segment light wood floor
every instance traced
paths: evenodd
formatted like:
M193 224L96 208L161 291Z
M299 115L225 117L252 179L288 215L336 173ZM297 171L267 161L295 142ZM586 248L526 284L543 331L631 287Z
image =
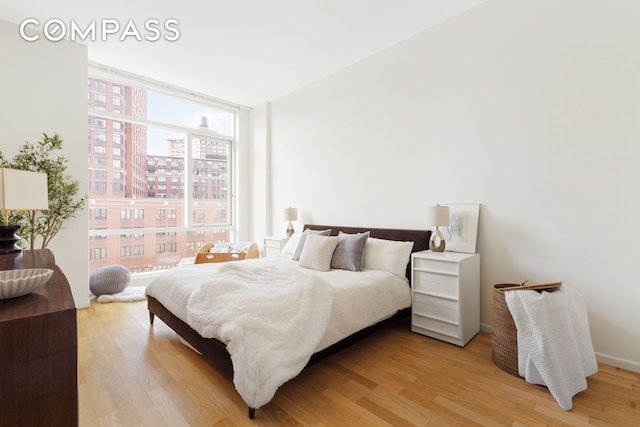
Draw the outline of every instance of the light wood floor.
M149 326L146 302L101 304L93 302L91 308L78 310L80 426L237 426L252 425L331 426L404 426L425 425L534 426L553 425L640 426L640 374L600 364L598 373L588 379L588 388L574 397L572 411L562 411L545 387L533 385L503 372L491 362L491 336L481 332L464 349L410 332L407 322L394 325L315 365L281 387L269 404L257 410L255 420L248 420L245 405L229 381L219 374L196 354L180 343L173 332L157 318L154 327Z

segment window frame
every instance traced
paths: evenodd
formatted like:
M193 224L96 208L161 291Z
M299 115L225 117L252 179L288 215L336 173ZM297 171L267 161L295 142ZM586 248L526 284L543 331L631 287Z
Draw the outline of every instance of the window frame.
M234 113L233 135L225 135L209 130L197 128L188 128L176 125L130 116L121 112L111 112L100 107L88 109L88 114L95 117L120 122L123 128L125 122L141 125L152 126L184 134L185 150L182 181L185 193L183 198L185 223L177 226L140 227L135 229L141 233L166 232L186 232L207 230L228 230L231 239L238 235L236 185L239 164L237 160L239 122L241 118L241 107L187 91L114 70L106 70L97 64L89 64L89 77L98 80L105 80L120 87L131 86L171 96L180 99L204 104L212 107ZM193 176L193 167L194 163L192 145L195 138L210 140L214 143L228 143L228 150L226 178L228 183L228 217L226 223L195 224L192 212L198 201L193 198ZM118 235L124 232L131 232L131 229L115 228L108 229L89 229L89 236L102 235ZM112 169L119 169L113 165ZM168 199L171 194L165 195Z

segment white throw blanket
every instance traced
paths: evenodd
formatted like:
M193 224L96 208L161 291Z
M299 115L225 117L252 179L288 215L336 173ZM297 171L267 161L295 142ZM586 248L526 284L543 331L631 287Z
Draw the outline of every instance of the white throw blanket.
M506 291L505 298L517 329L518 359L519 374L529 383L543 385L547 387L562 409L569 411L572 407L572 396L587 388L586 377L597 372L597 364L591 340L585 303L577 291L564 285L553 292L537 292L533 290Z
M228 262L222 265L218 273L192 293L188 301L188 324L206 338L217 338L226 344L234 367L234 384L238 392L249 406L257 409L270 401L280 385L300 373L324 335L330 316L333 299L332 287L317 275L307 273L296 268L285 269L249 263Z

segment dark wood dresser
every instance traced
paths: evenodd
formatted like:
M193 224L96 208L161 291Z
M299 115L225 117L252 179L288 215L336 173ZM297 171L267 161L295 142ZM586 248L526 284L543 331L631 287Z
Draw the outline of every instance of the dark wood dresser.
M48 268L55 271L48 282L33 293L15 298L0 300L0 426L78 426L77 343L77 330L76 309L68 281L55 262L53 254L47 249L25 251L15 254L0 255L0 270L31 268Z

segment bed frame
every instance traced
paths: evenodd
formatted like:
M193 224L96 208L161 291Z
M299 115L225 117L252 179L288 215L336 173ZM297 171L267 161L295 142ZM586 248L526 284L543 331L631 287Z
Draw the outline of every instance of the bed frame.
M201 353L204 358L224 375L232 381L233 377L233 368L230 356L226 349L226 345L216 339L204 338L184 322L174 315L155 298L147 296L150 322L152 326L156 315L167 325L196 350ZM306 224L303 229L321 230L332 229L331 235L337 235L339 231L346 233L357 233L370 231L370 237L390 240L414 242L412 252L421 251L427 249L431 231L427 230L416 230L329 226ZM312 355L307 367L341 350L400 318L407 317L410 313L410 307L398 312L391 317L357 332L330 346ZM253 419L255 414L255 408L249 407L248 412L249 418ZM411 270L409 261L406 273L407 280L411 281Z

